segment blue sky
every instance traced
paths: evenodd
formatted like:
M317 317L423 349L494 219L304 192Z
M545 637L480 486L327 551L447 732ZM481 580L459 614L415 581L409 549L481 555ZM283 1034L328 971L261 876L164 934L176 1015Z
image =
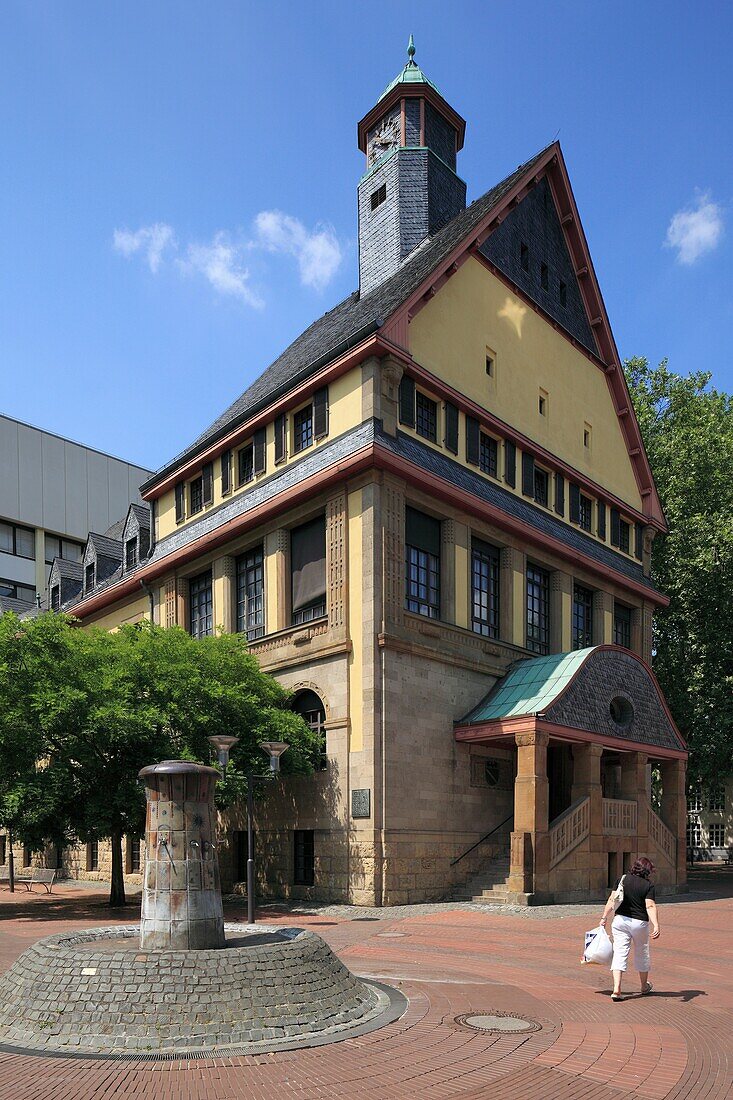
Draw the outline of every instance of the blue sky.
M168 0L99 5L77 0L5 0L0 9L0 250L0 411L155 469L188 444L304 327L356 287L356 184L364 163L356 145L356 124L404 63L407 36L414 32L419 64L469 124L459 164L471 201L558 134L621 355L668 356L674 370L711 369L718 388L733 390L730 333L733 322L733 144L731 140L733 5L726 0L705 3L541 0L437 3L251 2Z

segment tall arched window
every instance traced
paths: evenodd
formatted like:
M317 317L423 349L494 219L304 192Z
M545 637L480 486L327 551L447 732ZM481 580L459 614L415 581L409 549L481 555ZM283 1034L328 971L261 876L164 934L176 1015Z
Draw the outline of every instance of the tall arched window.
M303 718L308 727L319 735L319 746L314 750L313 763L315 770L326 770L328 763L325 724L326 718L324 705L318 695L310 689L305 689L297 693L293 701L292 709Z

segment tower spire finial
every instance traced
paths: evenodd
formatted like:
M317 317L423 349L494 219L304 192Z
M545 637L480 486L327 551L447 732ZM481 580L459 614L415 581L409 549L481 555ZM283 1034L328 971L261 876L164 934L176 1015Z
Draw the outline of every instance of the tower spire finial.
M412 34L410 34L407 51L408 55L408 65L415 65L414 56L416 51L414 42L414 38Z

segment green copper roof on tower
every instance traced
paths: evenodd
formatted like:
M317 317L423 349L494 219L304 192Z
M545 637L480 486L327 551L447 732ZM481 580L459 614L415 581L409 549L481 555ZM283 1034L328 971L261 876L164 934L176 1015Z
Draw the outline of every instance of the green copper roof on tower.
M414 60L415 48L413 35L411 34L409 39L407 51L408 55L408 61L401 73L391 82L379 98L378 102L388 94L392 89L401 84L406 84L423 83L428 85L440 94L439 90L435 84L429 80Z

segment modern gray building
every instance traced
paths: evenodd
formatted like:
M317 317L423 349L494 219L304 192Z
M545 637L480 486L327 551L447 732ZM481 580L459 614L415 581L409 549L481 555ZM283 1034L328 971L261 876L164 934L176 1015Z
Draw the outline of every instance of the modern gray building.
M142 503L138 488L151 475L149 470L0 414L0 612L7 610L23 611L34 606L37 595L45 602L50 568L55 557L80 564L89 531L103 533L127 510L130 503Z

